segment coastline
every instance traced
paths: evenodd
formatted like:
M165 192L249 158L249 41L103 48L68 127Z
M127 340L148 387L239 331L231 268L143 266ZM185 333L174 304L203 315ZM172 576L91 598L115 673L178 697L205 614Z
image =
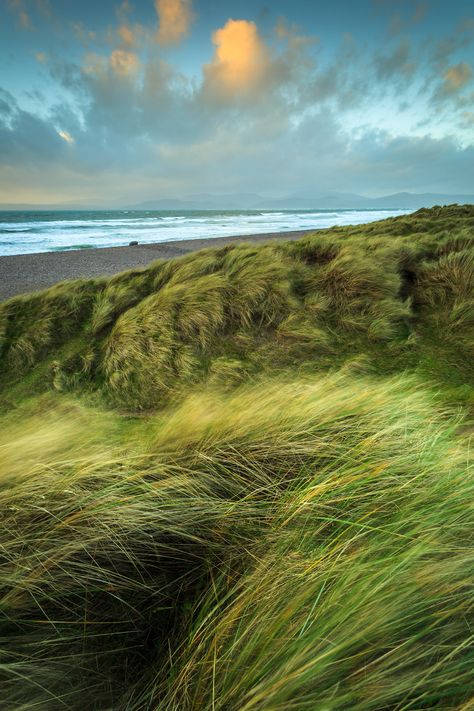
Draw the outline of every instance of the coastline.
M170 259L209 247L223 246L230 243L257 243L277 240L282 241L296 240L321 229L316 228L309 230L305 230L225 237L221 237L115 247L96 248L0 256L0 302L17 295L38 291L49 287L61 281L79 278L95 278L112 275L129 269L145 267L151 262L157 259Z

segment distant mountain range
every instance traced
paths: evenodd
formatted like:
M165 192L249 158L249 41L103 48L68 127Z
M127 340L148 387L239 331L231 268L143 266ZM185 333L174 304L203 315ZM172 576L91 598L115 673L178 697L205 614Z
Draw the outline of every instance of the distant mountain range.
M403 192L376 198L371 198L351 193L333 193L316 195L304 194L295 194L280 198L264 198L257 194L241 194L215 195L207 194L193 195L183 199L164 199L150 200L129 206L128 209L149 210L198 210L241 209L254 210L331 209L377 209L390 208L417 209L423 207L456 203L461 204L469 204L474 203L474 195L453 195L429 193L419 194Z
M158 198L134 204L87 205L74 203L55 205L12 204L0 203L0 210L47 210L51 211L62 210L115 210L119 209L138 210L194 210L301 210L322 209L326 210L355 209L412 209L457 203L462 204L474 204L474 195L426 193L421 194L402 192L376 198L372 198L357 194L332 192L319 194L298 193L278 198L266 198L254 193L208 194L197 194L177 199L165 198Z

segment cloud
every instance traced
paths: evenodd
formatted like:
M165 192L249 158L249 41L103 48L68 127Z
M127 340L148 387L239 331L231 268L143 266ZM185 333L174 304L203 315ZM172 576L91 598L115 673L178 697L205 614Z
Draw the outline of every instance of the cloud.
M462 113L461 122L461 126L474 129L474 111L465 111Z
M92 149L88 154L92 162L100 162L101 153L116 160L129 153L138 156L141 151L137 147L147 143L150 138L165 140L179 136L181 140L187 141L187 136L198 135L211 128L202 117L203 108L198 106L189 81L159 56L148 56L147 61L142 64L136 54L123 50L115 50L107 57L89 52L83 67L59 65L54 68L55 75L66 91L76 97L82 116L81 124L87 127L87 134L100 137L102 149L98 152ZM139 159L147 162L150 158L150 151ZM74 136L75 133L68 123L61 122ZM117 142L121 148L117 152Z
M375 85L379 89L381 85L371 80L370 67L366 66L361 52L350 34L346 34L340 46L335 53L331 62L320 67L307 67L307 78L302 95L302 103L308 105L320 105L326 103L336 107L342 113L352 109L365 101L372 101Z
M53 162L60 158L63 143L52 123L49 119L44 119L20 108L11 94L0 89L0 153L2 157L2 162L6 165L21 166L28 171L31 166Z
M113 87L113 82L114 78L130 81L138 72L140 68L140 60L137 54L128 50L118 49L114 49L108 57L91 52L85 55L83 70L73 66L68 67L70 68L63 67L57 76L60 76L63 86L67 86L68 82L72 81L74 91L80 85L88 91L92 88L90 82L88 87L84 85L83 78L89 76L93 81L106 84L109 83L111 90ZM72 70L72 75L68 74L68 70Z
M427 2L422 2L417 5L412 19L412 23L416 24L424 20L429 10L429 6Z
M134 53L126 50L116 49L111 53L109 61L110 61L110 65L114 73L123 77L127 77L135 74L139 70L140 64L138 56Z
M392 79L396 76L403 76L407 78L414 74L416 67L415 63L411 61L411 50L409 41L403 38L399 43L391 52L377 56L375 62L376 75L379 80L383 81L388 79Z
M75 141L71 134L67 131L63 130L58 130L57 132L60 137L67 143L71 145L75 143Z
M136 43L136 37L134 31L128 26L124 24L117 28L117 33L119 37L123 44L127 47L133 47Z
M29 30L34 28L33 27L30 17L25 7L23 0L8 0L8 4L11 10L16 14L18 23L21 28Z
M201 191L222 192L245 191L272 194L299 193L314 194L330 191L370 193L388 193L402 191L469 192L468 186L474 184L474 147L459 148L452 139L434 139L428 136L394 138L384 131L365 130L357 139L341 128L336 115L325 110L308 117L294 128L279 115L273 123L273 117L256 123L243 121L217 127L210 137L197 139L190 144L168 141L154 151L155 169L160 178L167 177L177 188L174 198L196 191L196 184Z
M319 41L317 37L305 35L301 34L301 28L296 23L289 24L284 17L280 16L278 19L274 30L277 37L281 40L286 40L290 49L298 49L315 44Z
M410 2L407 9L402 7L405 11L405 17L403 17L400 11L394 13L391 17L389 25L389 33L393 36L400 34L402 31L420 23L424 20L428 12L429 6L426 2L420 2L413 8ZM382 8L385 6L390 7L390 4L400 6L400 2L396 0L396 2L376 3ZM407 16L407 10L414 11L411 16Z
M464 32L474 32L474 17L466 18L459 24L459 31Z
M34 202L33 195L45 195L44 201L89 199L107 202L120 198L127 204L158 196L180 197L197 191L229 192L242 190L278 194L297 192L314 193L333 190L367 193L403 191L469 192L467 186L474 184L474 146L460 148L452 138L435 139L429 136L392 138L386 131L366 129L355 136L340 124L338 112L322 108L295 124L289 107L275 105L276 109L260 115L237 111L222 118L218 109L211 115L198 115L195 95L173 92L175 77L169 68L155 64L155 77L148 76L145 91L130 88L119 93L123 80L108 75L83 78L89 82L89 108L84 117L85 129L75 124L75 113L58 108L56 114L40 119L12 105L7 96L0 107L0 152L5 156L0 176L12 201L28 186L32 196L21 198ZM66 136L74 137L76 151ZM52 126L61 126L61 135Z
M395 35L399 34L403 29L405 25L400 14L396 13L391 18L389 30L390 34Z
M250 21L229 19L225 26L215 31L212 37L213 42L216 46L215 53L211 63L204 66L204 91L218 98L228 99L237 96L247 96L252 95L260 88L268 77L272 62L270 50L259 35L256 24Z
M435 66L439 70L445 70L453 59L453 55L456 55L463 50L466 50L472 43L474 39L474 33L460 29L433 44L430 48L432 52L432 60Z
M463 62L450 67L445 73L443 79L443 84L441 90L446 94L456 93L467 85L471 79L472 75L472 71L470 66L465 62Z
M71 24L72 29L75 36L85 47L89 47L97 38L97 33L91 30L87 30L82 22L78 21Z
M464 91L471 81L473 77L473 73L470 65L464 61L457 64L445 67L442 73L441 78L435 77L436 82L434 91L431 99L432 103L437 105L438 110L451 111L451 112L472 106L473 98L474 94L466 94Z
M53 12L53 10L50 0L34 0L34 4L37 12L49 21L54 20L58 20Z
M178 44L182 39L188 35L194 16L191 7L191 0L155 0L155 6L159 21L159 26L157 34L157 41L162 45Z

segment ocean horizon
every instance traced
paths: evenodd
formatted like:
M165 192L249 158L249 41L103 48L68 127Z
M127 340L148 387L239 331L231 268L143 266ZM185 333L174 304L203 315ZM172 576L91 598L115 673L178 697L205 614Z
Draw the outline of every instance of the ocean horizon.
M189 210L173 211L153 210L29 211L0 211L0 256L122 246L126 246L132 241L148 244L200 239L298 231L367 223L411 212L406 209L389 209L385 210L361 209L282 210L278 211L252 210Z

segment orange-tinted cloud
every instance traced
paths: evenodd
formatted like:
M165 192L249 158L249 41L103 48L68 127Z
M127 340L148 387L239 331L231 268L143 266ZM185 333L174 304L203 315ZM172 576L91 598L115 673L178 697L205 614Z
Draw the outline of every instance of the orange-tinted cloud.
M157 34L157 41L162 44L166 45L171 44L176 44L188 34L194 16L191 7L191 0L155 0L155 6L159 21L159 26Z
M455 93L461 89L470 81L472 74L471 68L467 63L463 62L449 68L445 73L443 79L444 79L443 88L444 93Z
M133 77L137 73L140 68L140 61L138 56L133 52L121 49L117 49L112 52L108 58L94 53L86 53L84 66L83 70L85 74L101 78L106 81L110 71L118 77L123 78Z
M110 66L116 75L123 77L134 75L139 70L140 62L138 57L134 52L118 49L112 52L110 56Z
M271 65L271 58L269 49L259 35L256 24L250 21L229 19L223 28L218 29L213 35L213 41L216 46L215 54L210 64L204 66L205 88L216 95L224 98L239 95L250 95L262 85Z
M123 24L117 28L117 33L121 40L124 46L131 47L136 44L136 39L134 31L127 25Z

